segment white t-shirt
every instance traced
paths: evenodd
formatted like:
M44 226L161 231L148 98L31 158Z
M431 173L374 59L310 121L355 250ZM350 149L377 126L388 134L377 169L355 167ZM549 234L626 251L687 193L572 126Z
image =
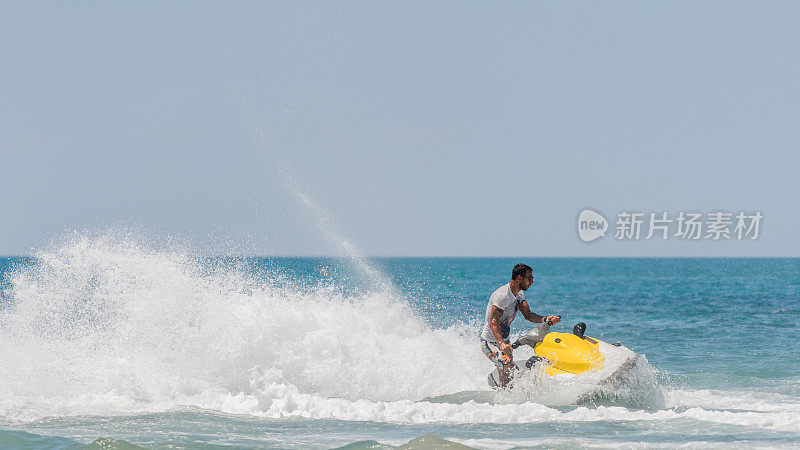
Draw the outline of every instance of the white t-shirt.
M496 306L503 311L500 324L509 327L514 318L521 302L525 299L524 295L524 291L520 289L516 296L512 295L510 284L506 284L495 291L490 296L486 311L484 326L480 336L483 340L496 343L496 339L491 331L489 324L492 308L494 306Z

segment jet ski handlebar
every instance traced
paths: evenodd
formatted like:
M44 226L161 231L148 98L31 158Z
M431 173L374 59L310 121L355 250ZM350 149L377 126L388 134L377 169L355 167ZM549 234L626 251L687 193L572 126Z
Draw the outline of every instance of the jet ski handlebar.
M532 347L537 343L543 340L545 335L548 333L551 325L550 321L544 321L535 328L527 333L521 336L511 344L512 349L515 349L523 345L528 345Z
M553 322L549 320L545 322L550 326L554 325L553 324ZM560 321L561 317L559 314L558 316L554 316L557 317Z

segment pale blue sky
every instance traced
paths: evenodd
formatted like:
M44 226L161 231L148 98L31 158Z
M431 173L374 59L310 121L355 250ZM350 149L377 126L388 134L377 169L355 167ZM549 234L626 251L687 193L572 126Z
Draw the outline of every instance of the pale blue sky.
M203 252L293 255L342 254L336 234L370 255L677 256L800 256L800 181L800 57L800 3L794 2L407 2L304 3L300 2L80 2L4 2L0 8L0 98L0 255L26 254L67 230L130 227L155 240L169 236ZM575 219L583 207L592 207L613 220L618 211L760 211L765 218L757 241L617 241L609 237L587 244L578 240ZM310 214L297 198L299 192L324 211Z

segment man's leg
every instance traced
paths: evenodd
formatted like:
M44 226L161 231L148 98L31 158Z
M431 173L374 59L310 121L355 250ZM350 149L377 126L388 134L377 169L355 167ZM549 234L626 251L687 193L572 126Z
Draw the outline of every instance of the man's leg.
M497 368L499 375L500 383L502 388L506 387L513 381L514 373L514 363L510 361L510 363Z

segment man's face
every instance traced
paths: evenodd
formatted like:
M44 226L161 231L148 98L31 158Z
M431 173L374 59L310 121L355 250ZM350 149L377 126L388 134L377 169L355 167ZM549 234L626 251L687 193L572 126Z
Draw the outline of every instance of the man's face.
M525 275L522 276L520 281L519 284L521 290L525 291L529 290L528 289L533 283L532 271L528 271Z

